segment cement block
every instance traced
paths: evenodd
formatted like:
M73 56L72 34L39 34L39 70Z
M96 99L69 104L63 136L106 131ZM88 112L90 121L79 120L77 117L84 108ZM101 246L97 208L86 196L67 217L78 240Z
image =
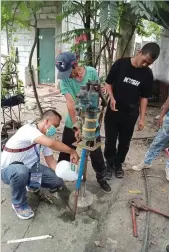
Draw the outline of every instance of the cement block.
M57 13L57 7L56 6L52 6L51 9L51 13Z
M18 45L18 51L20 52L24 52L24 46Z
M49 17L49 19L56 19L56 15L58 14L52 13L48 15Z
M27 45L28 46L24 46L24 52L30 52L31 48L31 46Z
M85 196L82 195L84 194L79 193L78 201L77 206L77 212L80 213L88 210L91 205L92 205L94 201L94 197L93 194L86 190L85 191ZM70 194L69 201L69 205L72 210L73 211L74 211L75 195L75 191L74 191Z
M40 19L45 19L43 20L48 19L49 19L48 15L49 16L48 14L40 14Z
M42 12L42 13L46 14L44 13L49 13L50 15L51 11L51 7L43 7Z
M43 13L43 9L41 7L37 12L37 14L39 14Z

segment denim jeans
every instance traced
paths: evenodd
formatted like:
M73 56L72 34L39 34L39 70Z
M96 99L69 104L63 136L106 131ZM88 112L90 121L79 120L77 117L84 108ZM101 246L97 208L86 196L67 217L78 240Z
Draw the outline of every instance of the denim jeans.
M151 164L153 160L154 159L159 155L160 151L162 151L165 147L166 145L169 141L169 116L168 113L164 121L162 126L159 130L156 136L150 146L145 156L144 163L149 164ZM169 168L169 160L167 160L166 167L168 170Z
M28 185L29 179L30 171L25 165L19 164L10 164L9 166L1 170L1 178L4 183L10 185L11 189L12 197L12 203L17 205L21 205L25 203L26 203L26 186ZM40 164L39 166L40 170L42 173L42 182L41 187L46 188L54 188L59 187L63 185L63 180L60 178L56 176L55 172L51 169L45 166Z

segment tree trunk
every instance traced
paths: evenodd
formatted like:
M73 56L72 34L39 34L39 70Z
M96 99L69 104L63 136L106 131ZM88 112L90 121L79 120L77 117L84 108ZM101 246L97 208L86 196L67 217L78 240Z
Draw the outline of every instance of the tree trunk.
M92 57L92 50L91 35L90 29L91 27L91 0L86 0L85 7L85 11L86 21L84 25L86 27L84 28L88 30L86 32L87 36L87 65L93 66Z
M36 84L35 83L33 70L32 65L32 59L34 51L35 48L38 40L38 36L37 21L36 14L34 14L35 21L34 28L35 34L34 39L34 43L33 43L29 57L29 61L28 65L29 71L31 78L34 94L37 104L40 114L41 117L43 113L39 100L38 95L36 88Z
M105 76L109 75L108 74L107 63L106 51L106 48L104 48L104 56L105 70ZM105 41L106 44L105 38L102 39Z
M100 72L101 58L101 54L98 61L98 76L100 76ZM101 51L102 43L102 36L101 36L99 48L99 51Z
M116 58L118 59L122 57L128 57L132 56L133 50L134 40L135 36L136 20L136 16L132 15L130 9L128 9L121 17L119 26L120 28L119 33L121 34L121 38L118 39L117 49Z

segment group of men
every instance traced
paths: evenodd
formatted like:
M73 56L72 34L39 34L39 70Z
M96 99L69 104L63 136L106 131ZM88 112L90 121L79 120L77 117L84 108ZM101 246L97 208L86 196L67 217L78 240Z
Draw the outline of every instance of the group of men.
M60 89L66 100L68 112L63 133L62 143L50 137L56 134L62 118L60 114L56 111L51 109L45 112L40 120L36 123L30 123L23 126L9 139L5 146L2 154L1 163L2 168L1 173L1 179L11 187L12 201L12 206L19 218L24 219L28 219L34 217L34 212L28 204L26 197L26 192L30 187L37 186L53 189L62 187L64 183L62 179L56 176L55 170L57 162L64 160L70 161L74 163L78 163L79 157L73 144L79 136L79 131L74 132L72 128L77 119L75 107L76 101L76 96L79 92L81 86L85 86L88 81L99 80L98 75L94 67L86 66L80 66L77 61L75 54L68 52L63 52L56 57L56 67L58 71L58 79L60 79ZM124 174L122 166L125 160L133 133L136 122L138 119L138 129L143 130L148 99L151 95L153 83L153 77L152 72L148 66L152 64L158 57L160 52L159 46L155 43L147 43L134 57L118 59L112 66L106 80L106 90L109 96L109 101L107 107L104 121L105 125L105 142L104 157L100 147L90 153L91 162L93 168L96 173L96 179L102 189L107 193L111 193L111 188L107 181L111 179L114 171L116 178L123 178ZM146 159L141 165L132 168L138 170L150 166L152 160L162 148L159 147L155 154L146 154ZM162 111L160 118L160 123L169 108L169 102L167 101ZM57 161L53 157L52 150L61 152ZM40 157L41 153L44 155L47 166L40 164ZM160 130L165 135L164 129L169 122L167 118L163 126ZM152 147L151 153L154 152L156 141ZM167 142L165 138L163 145ZM159 133L161 138L162 133Z

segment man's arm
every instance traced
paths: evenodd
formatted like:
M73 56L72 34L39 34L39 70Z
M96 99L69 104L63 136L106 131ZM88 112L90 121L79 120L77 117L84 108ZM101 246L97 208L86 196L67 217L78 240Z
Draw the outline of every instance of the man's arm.
M113 84L115 81L118 73L119 61L118 59L112 66L107 77L105 83L106 81L106 86L105 84L107 92L110 98L110 106L113 111L118 111L115 106L116 106L116 101L114 97L113 90Z
M162 110L160 114L160 116L158 122L158 126L161 127L163 122L163 118L169 110L169 96L168 98L164 105L163 106Z
M70 154L70 158L71 162L76 163L78 162L79 158L79 157L76 151L63 143L56 140L51 139L44 135L43 135L41 136L40 136L34 139L34 142L47 147L56 151L58 151Z
M67 93L66 92L65 96L67 104L67 108L70 116L73 123L74 125L76 121L76 113L75 106L75 102L72 97L71 94Z
M147 75L145 72L145 77L144 75L145 81L142 83L141 88L140 97L141 95L140 104L140 112L138 124L138 130L143 130L144 126L145 115L146 113L148 102L148 98L152 96L153 82L153 75L151 70L149 69L147 69Z
M118 111L116 108L116 100L114 98L112 85L111 84L107 84L106 82L106 89L108 94L110 98L110 106L113 111Z
M107 83L106 83L105 87L106 87L107 92L110 98L110 99L114 99L113 90L112 85Z
M56 161L53 156L54 155L49 155L51 156L46 156L44 157L47 164L49 168L53 169L55 172L57 162Z
M148 99L149 98L141 98L140 103L140 115L138 125L138 130L139 130L141 131L144 127L145 114L147 109Z

